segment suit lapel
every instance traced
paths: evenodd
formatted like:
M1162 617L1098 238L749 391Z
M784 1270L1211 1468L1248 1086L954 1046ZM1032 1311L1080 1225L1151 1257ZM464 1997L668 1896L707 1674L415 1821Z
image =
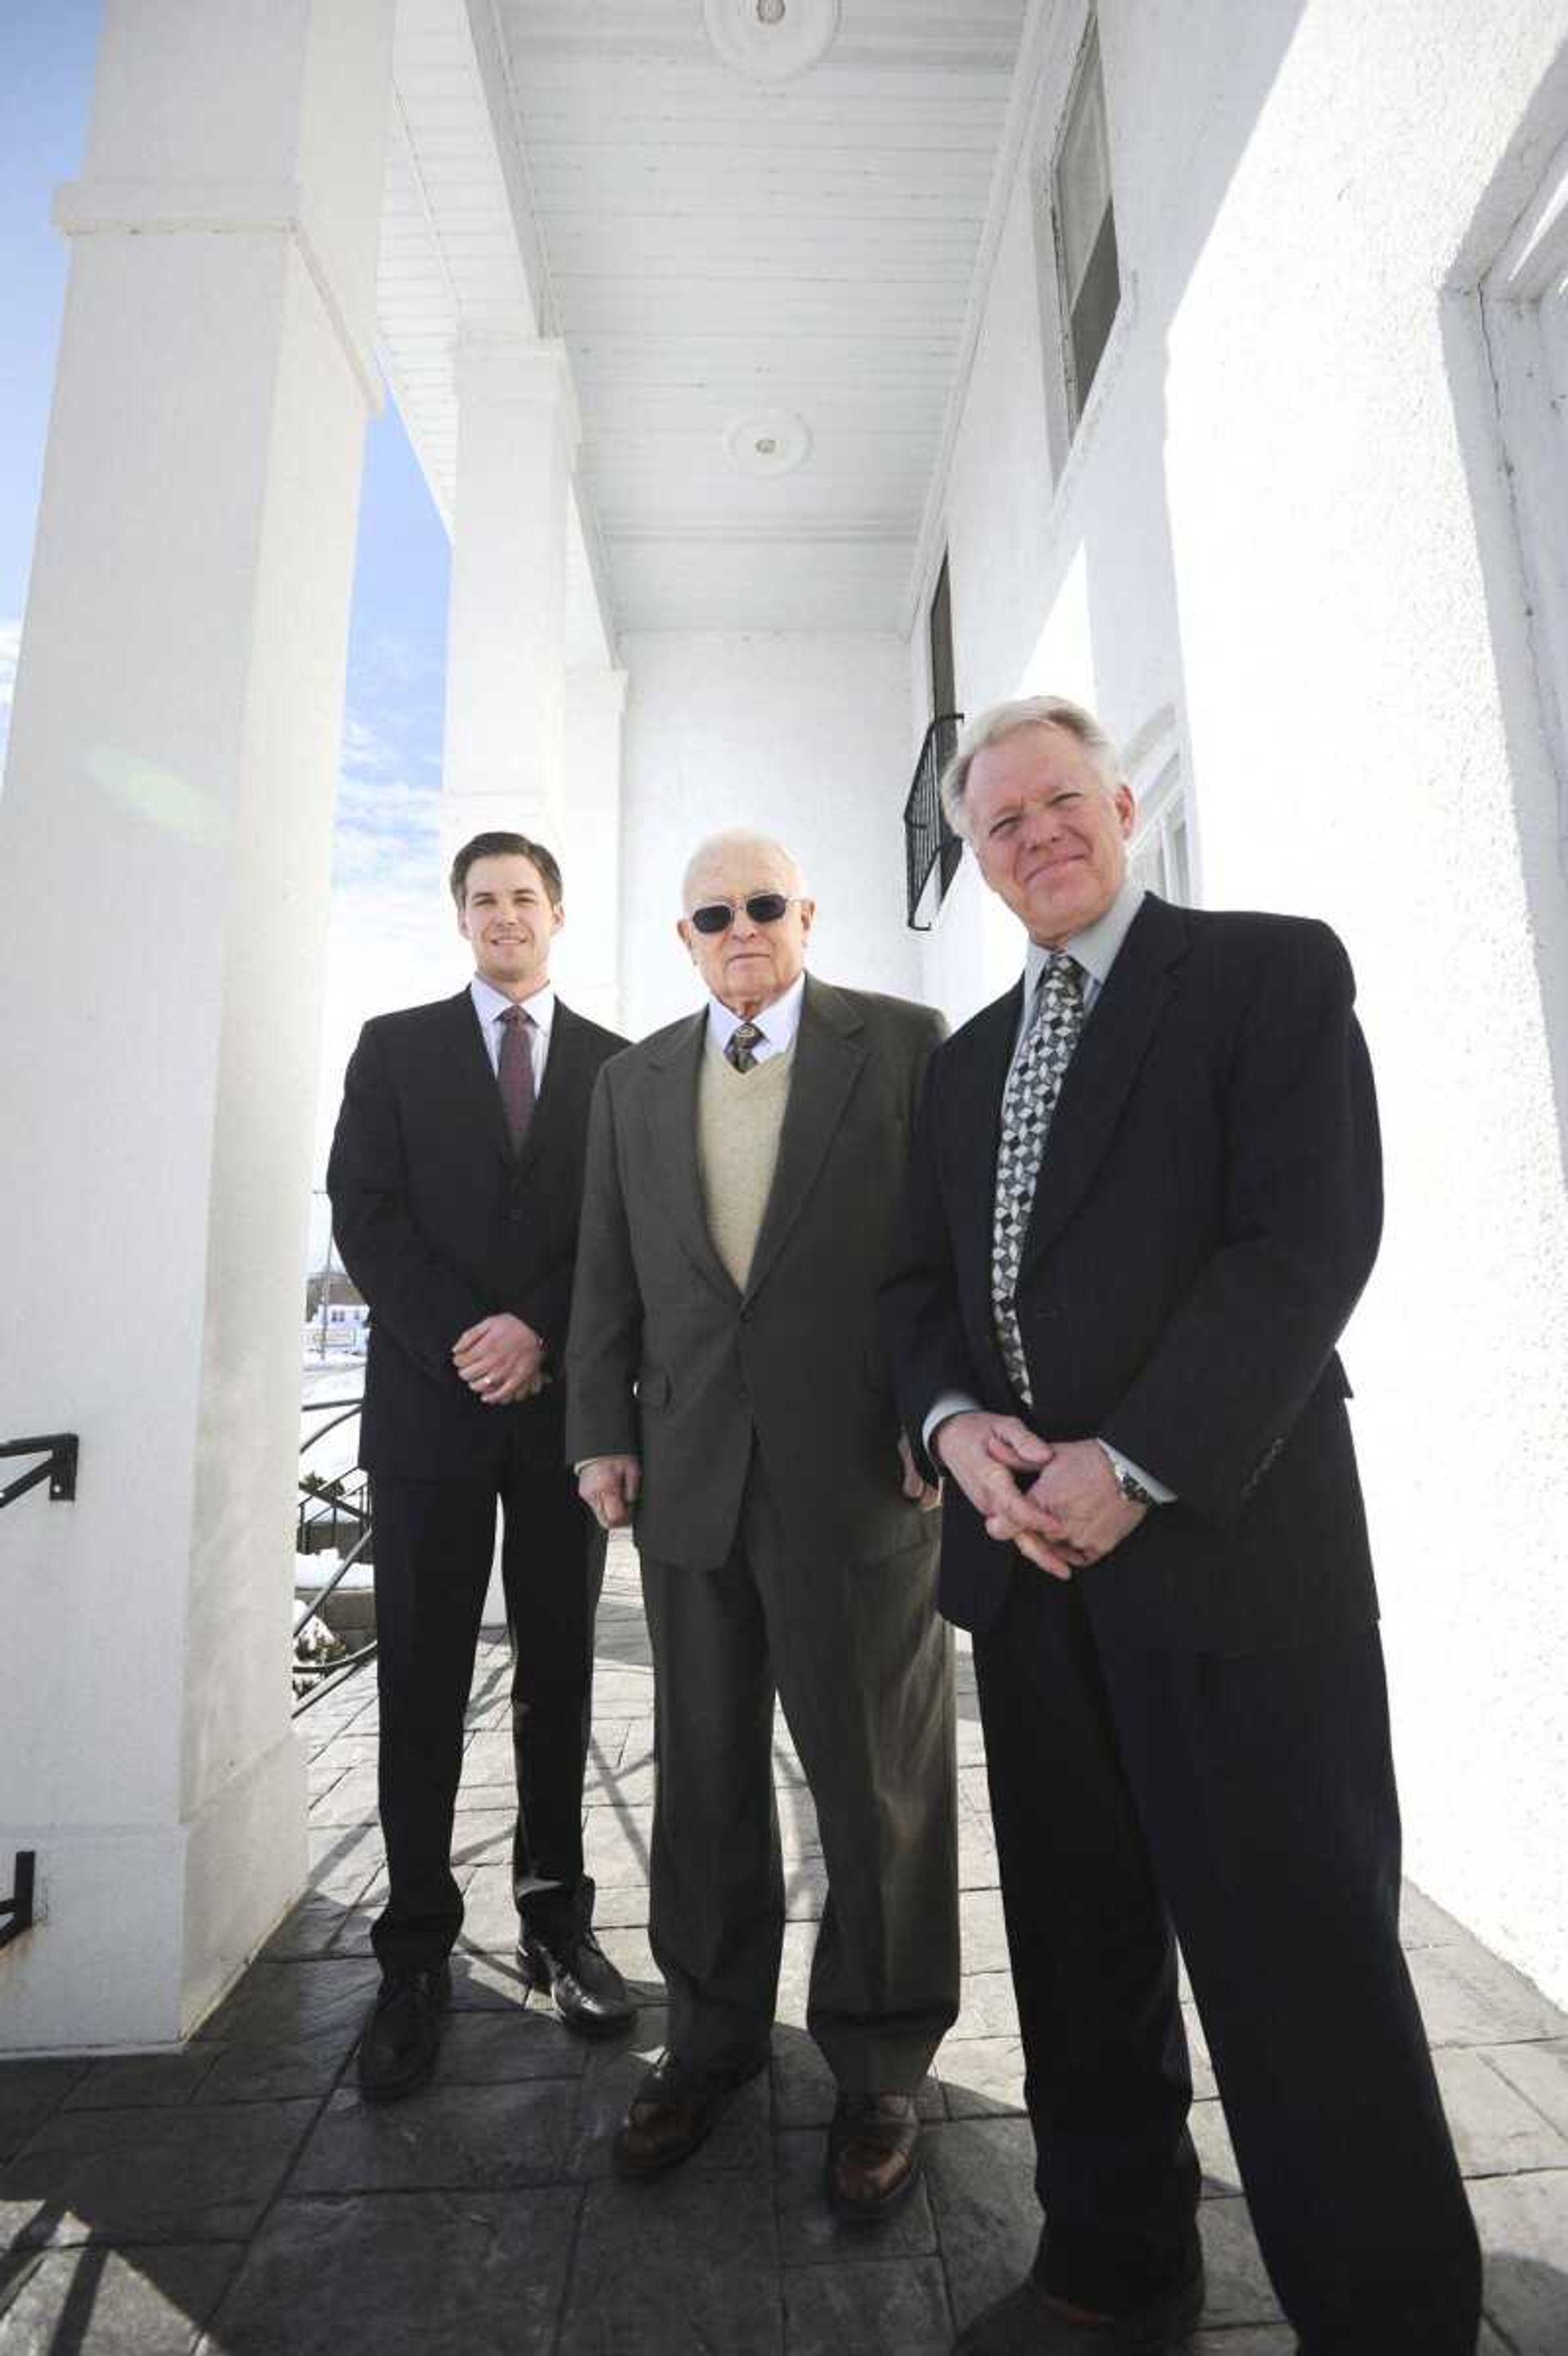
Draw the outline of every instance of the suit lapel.
M1135 918L1074 1052L1049 1131L1020 1263L1020 1277L1049 1248L1080 1203L1104 1156L1170 994L1172 969L1187 952L1187 930L1179 910L1149 894Z
M462 1093L470 1103L487 1140L510 1172L515 1162L495 1071L490 1062L481 1025L467 987L447 1002L451 1031L452 1067Z
M735 1285L717 1255L708 1228L697 1145L697 1098L699 1064L705 1046L708 1017L705 1009L684 1026L667 1047L650 1059L652 1084L647 1093L647 1127L655 1168L671 1226L690 1261L725 1298L733 1302L738 1297Z
M747 1298L754 1296L775 1262L814 1183L866 1058L860 1019L839 991L807 978L795 1050L795 1062L774 1173L748 1277Z

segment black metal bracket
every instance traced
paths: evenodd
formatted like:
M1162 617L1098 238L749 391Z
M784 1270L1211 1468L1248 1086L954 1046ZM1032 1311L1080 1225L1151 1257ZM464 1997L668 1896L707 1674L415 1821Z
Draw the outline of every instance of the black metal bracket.
M16 1854L15 1864L15 1888L9 1897L0 1897L0 1951L13 1943L34 1926L34 1913L37 1852L22 1850Z
M0 1458L42 1455L46 1460L0 1490L0 1507L4 1507L48 1480L50 1501L71 1501L75 1500L80 1444L78 1435L70 1433L38 1436L0 1442Z

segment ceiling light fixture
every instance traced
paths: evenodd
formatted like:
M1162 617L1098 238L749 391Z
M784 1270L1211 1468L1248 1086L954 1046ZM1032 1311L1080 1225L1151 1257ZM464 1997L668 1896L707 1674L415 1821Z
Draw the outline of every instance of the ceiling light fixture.
M784 83L818 63L833 44L839 29L840 0L704 0L704 18L710 43L723 63L756 82Z

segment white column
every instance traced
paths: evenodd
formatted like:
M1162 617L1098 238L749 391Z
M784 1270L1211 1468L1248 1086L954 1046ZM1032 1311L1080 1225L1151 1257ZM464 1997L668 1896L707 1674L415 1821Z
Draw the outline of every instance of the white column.
M555 951L554 970L563 993L578 1010L613 1028L621 1028L621 868L623 729L628 676L623 669L596 666L569 669L566 675L566 784L562 858L567 922Z
M377 381L370 352L393 5L383 0L107 0L85 176L57 200L72 262L0 824L0 1231L6 1238L0 1435L69 1428L82 1439L78 1502L31 1495L0 1515L0 1890L16 1848L37 1851L41 1922L0 1957L0 2047L154 2045L187 2032L242 1965L304 1879L304 1771L289 1719L288 1655L303 1275L334 793L364 423Z
M567 503L580 428L564 348L520 334L464 335L457 354L458 447L450 594L443 829L448 850L481 830L520 830L559 851L563 838L564 677Z

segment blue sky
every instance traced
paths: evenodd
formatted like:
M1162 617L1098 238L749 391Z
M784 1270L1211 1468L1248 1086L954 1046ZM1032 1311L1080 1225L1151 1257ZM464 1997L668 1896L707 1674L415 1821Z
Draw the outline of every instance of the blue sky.
M347 1048L366 1014L457 987L467 967L444 903L436 841L449 562L446 539L391 402L368 432L335 844L334 891L324 1013L316 1164L321 1167ZM0 0L0 288L4 288L5 334L0 339L0 757L2 761L37 508L68 256L48 219L54 187L80 175L90 103L101 0Z

